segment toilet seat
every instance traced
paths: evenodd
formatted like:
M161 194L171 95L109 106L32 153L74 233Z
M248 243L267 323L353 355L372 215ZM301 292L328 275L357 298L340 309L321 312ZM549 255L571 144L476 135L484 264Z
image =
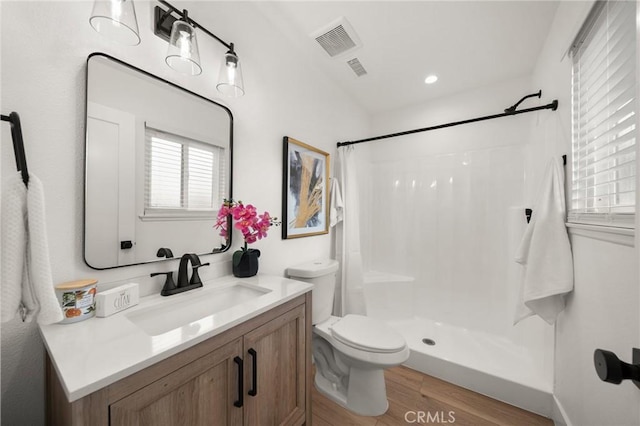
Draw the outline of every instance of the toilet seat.
M332 336L337 340L353 348L376 353L393 353L401 351L406 345L405 339L396 331L381 321L360 315L349 314L333 324L329 327Z
M384 368L401 364L407 360L410 352L408 347L405 342L402 348L393 352L381 352L363 348L359 348L352 344L345 343L334 335L332 329L337 323L342 321L343 318L332 316L329 319L313 326L313 333L330 343L333 348L343 355L367 363L369 368Z

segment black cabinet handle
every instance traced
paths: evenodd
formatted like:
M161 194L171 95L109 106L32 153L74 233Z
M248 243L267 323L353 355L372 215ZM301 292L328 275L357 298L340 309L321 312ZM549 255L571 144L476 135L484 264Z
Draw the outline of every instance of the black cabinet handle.
M248 352L252 357L252 388L247 392L251 396L256 396L257 394L257 353L253 348L249 348Z
M234 404L235 407L243 407L243 394L244 396L243 387L243 380L244 376L243 367L243 360L238 356L234 357L234 361L238 366L238 400L235 401Z

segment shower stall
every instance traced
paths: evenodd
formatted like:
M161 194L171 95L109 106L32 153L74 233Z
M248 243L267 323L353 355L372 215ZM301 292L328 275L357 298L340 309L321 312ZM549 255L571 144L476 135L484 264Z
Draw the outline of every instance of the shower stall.
M435 139L422 134L354 147L358 155L359 225L363 270L361 293L367 316L383 320L396 329L404 336L411 350L407 366L548 417L552 412L553 349L554 329L539 318L528 318L514 326L521 268L513 259L527 223L525 215L527 186L527 156L531 155L530 144L524 139L505 142L505 138L528 129L532 122L524 117L499 131L501 124L487 123L473 129L445 130Z

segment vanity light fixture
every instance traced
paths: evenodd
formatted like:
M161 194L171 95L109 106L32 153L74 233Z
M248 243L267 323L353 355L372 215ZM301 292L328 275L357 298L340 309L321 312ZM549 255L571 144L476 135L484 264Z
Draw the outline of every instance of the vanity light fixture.
M134 46L140 44L140 39L134 4L132 0L95 0L93 10L89 21L91 26L98 32L113 40L126 45Z
M188 12L184 9L182 19L174 20L172 27L167 54L165 59L167 64L175 70L181 73L189 75L198 75L202 72L195 29L189 23Z
M241 64L234 50L233 43L230 43L230 47L225 55L224 60L221 64L219 75L219 81L216 87L218 91L230 97L239 97L244 94L243 81L241 66Z
M202 73L195 34L196 28L213 38L228 49L225 55L220 68L219 81L216 86L217 90L228 97L238 97L244 94L243 80L240 61L234 49L234 44L225 42L189 17L187 10L180 11L164 0L157 0L169 10L163 10L160 6L155 7L154 33L169 43L169 48L166 61L170 67L180 72L195 75ZM178 18L172 15L177 14Z

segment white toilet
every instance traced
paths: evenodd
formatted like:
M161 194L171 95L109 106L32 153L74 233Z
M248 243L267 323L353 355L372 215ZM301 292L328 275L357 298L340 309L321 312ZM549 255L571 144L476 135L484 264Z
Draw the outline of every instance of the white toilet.
M288 268L286 273L290 278L315 284L312 292L313 356L316 367L315 384L320 392L340 405L360 415L375 416L385 413L388 407L383 369L399 365L409 358L409 349L403 336L383 322L359 315L347 315L342 318L330 315L333 308L338 262L334 260L319 260Z

